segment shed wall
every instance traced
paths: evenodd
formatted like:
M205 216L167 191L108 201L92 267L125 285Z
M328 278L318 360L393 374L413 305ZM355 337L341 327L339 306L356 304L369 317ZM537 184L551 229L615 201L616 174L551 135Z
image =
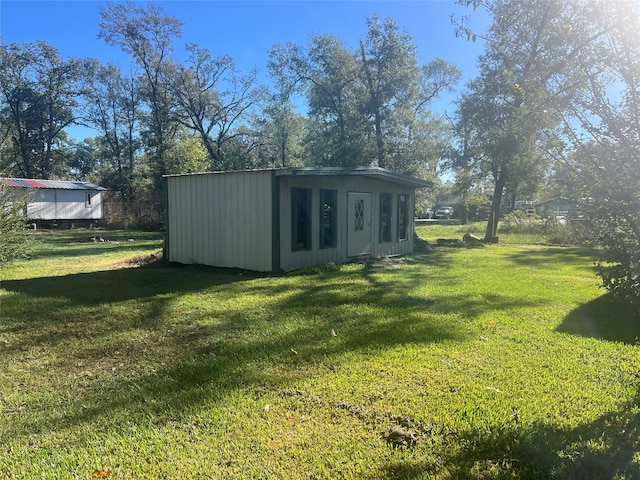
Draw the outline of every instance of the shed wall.
M414 189L403 185L362 176L346 175L344 176L320 176L280 177L280 267L286 271L330 262L339 263L347 262L350 258L347 251L348 245L348 218L347 201L349 192L372 193L372 238L371 257L379 257L413 253L414 217ZM291 191L292 187L310 188L312 192L312 213L311 249L305 250L293 251L291 241ZM320 189L337 190L337 247L320 248ZM380 211L380 193L392 193L391 217L391 242L380 242L379 233ZM409 216L407 240L399 240L397 233L398 194L408 195Z
M27 218L37 220L98 220L102 218L102 202L101 193L97 191L85 190L38 189L33 192L28 199L27 206ZM87 195L91 194L91 203L87 202Z
M167 178L168 219L167 224L167 253L169 261L187 264L195 264L266 271L272 270L272 173L268 170L267 171L213 173L171 177Z

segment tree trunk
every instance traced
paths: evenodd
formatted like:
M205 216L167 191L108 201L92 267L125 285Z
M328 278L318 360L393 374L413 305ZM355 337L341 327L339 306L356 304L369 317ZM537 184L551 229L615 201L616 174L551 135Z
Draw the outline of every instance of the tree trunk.
M382 123L380 109L380 103L378 95L374 87L373 81L366 57L365 48L362 40L360 43L363 66L369 90L370 99L370 107L373 113L374 119L378 167L385 168L387 167L384 156L384 142L382 130Z
M497 235L497 228L501 210L501 204L504 188L506 181L506 168L503 168L499 173L495 184L493 197L488 221L485 233L485 242L494 242Z

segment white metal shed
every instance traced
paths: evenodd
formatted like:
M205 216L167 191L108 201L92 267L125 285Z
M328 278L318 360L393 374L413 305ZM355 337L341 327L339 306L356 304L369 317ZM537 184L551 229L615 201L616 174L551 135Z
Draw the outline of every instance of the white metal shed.
M11 178L0 178L0 183L21 193L20 197L25 201L25 217L32 220L68 221L81 220L93 221L102 219L102 200L101 193L107 189L89 182Z
M341 263L360 257L378 257L411 253L413 249L415 189L432 186L428 182L378 168L284 168L278 169L209 173L167 176L167 231L165 243L165 256L171 262L240 268L259 271L287 271L328 262Z

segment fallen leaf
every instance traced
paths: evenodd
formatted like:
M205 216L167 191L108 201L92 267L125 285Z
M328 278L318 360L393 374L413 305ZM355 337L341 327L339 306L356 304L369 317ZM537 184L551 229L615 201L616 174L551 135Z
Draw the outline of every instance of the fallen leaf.
M103 467L101 468L103 469L97 469L92 472L92 476L95 478L105 478L109 476L110 474L110 472Z

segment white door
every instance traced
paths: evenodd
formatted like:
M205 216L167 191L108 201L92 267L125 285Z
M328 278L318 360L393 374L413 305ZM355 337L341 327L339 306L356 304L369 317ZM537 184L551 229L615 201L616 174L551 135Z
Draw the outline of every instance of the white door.
M348 192L348 248L347 250L348 256L355 256L368 254L371 252L372 234L372 218L371 197L371 193L362 193Z

